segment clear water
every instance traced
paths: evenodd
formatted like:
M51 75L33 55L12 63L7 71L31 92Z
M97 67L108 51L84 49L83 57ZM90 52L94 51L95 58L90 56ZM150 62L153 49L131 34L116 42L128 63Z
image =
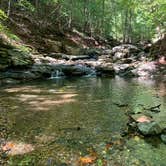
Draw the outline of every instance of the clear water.
M35 82L12 86L5 86L0 88L0 107L6 110L6 114L8 122L8 141L22 142L26 144L30 144L34 147L33 151L19 155L9 156L8 161L8 165L29 165L41 166L48 165L69 165L73 166L82 165L79 161L80 157L89 156L93 154L96 158L91 165L126 166L144 165L151 166L166 166L166 145L161 142L159 138L142 138L138 136L134 136L130 138L120 138L121 131L125 130L128 119L125 113L137 108L137 104L143 104L147 106L153 106L158 104L162 104L161 111L157 116L161 119L160 123L164 124L166 117L166 85L164 81L152 80L143 80L135 79L127 80L119 78L112 79L108 78L89 78L75 79L62 79L42 81ZM128 104L128 107L119 107L113 103ZM114 141L113 145L109 143Z

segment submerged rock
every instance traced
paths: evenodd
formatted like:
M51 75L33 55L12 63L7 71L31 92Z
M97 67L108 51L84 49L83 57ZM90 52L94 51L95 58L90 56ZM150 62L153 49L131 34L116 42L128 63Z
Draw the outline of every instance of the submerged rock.
M161 133L161 137L162 143L163 141L166 145L166 133L162 134Z
M159 125L155 122L145 122L141 123L138 123L138 128L141 133L146 136L149 135L157 135L161 133L162 131L162 130Z

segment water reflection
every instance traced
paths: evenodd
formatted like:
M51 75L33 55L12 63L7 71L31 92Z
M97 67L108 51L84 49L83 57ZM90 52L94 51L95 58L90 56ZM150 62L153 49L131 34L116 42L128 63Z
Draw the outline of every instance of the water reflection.
M86 154L89 147L94 147L109 141L114 136L118 135L129 119L125 114L126 111L134 110L139 104L144 104L145 106L162 104L161 113L157 115L163 125L166 117L165 111L166 105L166 86L163 81L153 80L143 80L133 79L127 80L117 77L116 79L102 78L104 79L96 78L89 78L79 79L73 78L66 80L65 79L49 80L42 82L35 82L12 87L4 87L0 89L0 98L1 96L0 104L9 110L8 116L11 121L13 121L13 125L10 130L12 131L10 138L35 144L44 155L46 158L60 156L64 161L64 156L69 159L73 160L73 156L80 156L77 154ZM133 151L138 152L139 146L139 142L130 140L129 142L130 146L133 142ZM119 107L114 103L121 104L127 104L129 107ZM144 142L145 148L149 147L149 143L141 141L140 147ZM35 151L36 154L40 156L39 152ZM136 154L140 157L143 153ZM156 153L161 152L159 148ZM148 148L148 153L152 153L151 152ZM137 142L138 146L134 143ZM162 152L166 155L166 152ZM122 156L128 156L124 154Z

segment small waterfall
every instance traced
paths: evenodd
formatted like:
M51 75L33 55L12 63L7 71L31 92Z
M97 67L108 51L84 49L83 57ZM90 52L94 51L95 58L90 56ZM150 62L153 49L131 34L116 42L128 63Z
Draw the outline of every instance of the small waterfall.
M53 71L52 71L50 79L53 79L62 78L62 76L64 76L63 72L59 70L55 70Z
M96 77L96 71L94 70L92 70L91 73L88 74L83 77L87 77L86 78L92 77Z

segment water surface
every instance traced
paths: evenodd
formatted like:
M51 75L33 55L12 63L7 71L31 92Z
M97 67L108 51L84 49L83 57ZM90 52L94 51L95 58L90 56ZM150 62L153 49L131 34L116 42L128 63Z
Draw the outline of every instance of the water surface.
M74 165L80 165L79 160L81 156L88 156L95 152L96 158L92 165L130 165L164 166L166 162L166 146L157 138L144 139L134 135L133 138L121 140L120 133L125 130L128 119L125 113L136 109L140 103L146 106L154 106L161 103L161 113L158 114L162 124L165 122L166 114L166 86L164 81L135 79L127 80L118 77L114 79L106 78L58 79L43 81L39 81L12 86L5 86L0 88L0 107L5 109L8 122L8 130L9 132L8 141L21 142L25 144L32 145L32 151L22 154L9 157L8 165ZM119 107L114 103L125 104L129 105L126 107ZM112 140L118 141L115 146L109 145Z

